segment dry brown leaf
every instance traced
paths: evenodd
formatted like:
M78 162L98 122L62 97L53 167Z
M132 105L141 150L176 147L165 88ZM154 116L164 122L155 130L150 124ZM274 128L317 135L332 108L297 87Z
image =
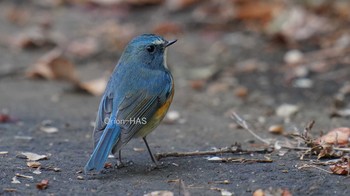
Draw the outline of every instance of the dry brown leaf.
M37 28L32 28L25 31L11 38L9 41L10 46L14 47L15 48L26 49L33 48L46 47L50 47L55 46L60 42L61 36L56 33L52 32L47 29L40 27L35 27Z
M240 87L235 88L234 92L235 96L239 97L239 98L243 99L247 97L249 93L248 94L248 90L247 88L243 86L238 86Z
M335 174L340 175L348 175L349 173L349 164L346 162L342 162L344 163L341 163L333 165L330 166L330 170Z
M67 48L67 53L70 55L72 55L79 58L86 58L94 54L98 51L98 44L97 40L90 37L91 38L86 38L85 40L79 41L73 41L72 44L71 42Z
M207 92L212 95L214 95L218 93L226 92L229 88L230 87L229 84L228 84L224 82L214 82L216 83L211 83L208 87Z
M200 91L198 90L203 90L206 84L206 81L201 79L197 79L199 80L193 80L189 81L189 83L192 89L196 90Z
M182 33L182 29L180 25L176 23L170 22L166 22L159 24L154 27L153 32L154 34L158 34L163 36L168 35L177 35Z
M48 159L49 158L45 155L40 155L35 153L27 152L22 152L21 154L25 156L29 161L36 161L44 159Z
M254 191L253 196L265 196L265 194L263 190L262 189L258 189Z
M80 82L76 84L76 87L79 89L89 93L93 95L97 96L101 95L104 91L106 87L107 83L108 82L106 77L102 77L102 78L97 79L85 82Z
M317 139L317 142L320 143L335 144L342 145L346 145L349 143L350 137L350 128L346 127L340 127L332 130L325 135Z
M122 51L127 43L132 37L134 37L136 30L135 26L131 24L121 24L117 23L114 21L108 21L104 23L93 29L90 33L93 36L95 36L102 39L103 44L105 41L107 47L115 53L115 49Z
M285 11L280 11L267 26L266 30L268 34L273 35L280 35L286 40L290 42L300 41L308 39L316 35L329 31L332 27L331 23L327 19L320 16L315 15L300 7L286 7Z
M8 20L12 23L16 24L20 24L21 25L26 23L29 17L29 13L25 9L18 7L12 7L6 10L6 16L7 20Z
M49 180L45 179L43 180L39 183L36 184L36 188L40 190L43 190L47 188L49 184Z
M240 20L258 20L266 23L270 21L274 16L277 12L281 11L281 7L282 7L280 4L275 2L273 3L261 1L249 0L251 1L242 1L240 4L236 5L236 11L235 18L239 19Z
M234 19L235 13L235 7L232 1L207 1L206 3L202 3L197 6L196 9L192 12L194 19L202 23L208 24L212 24L217 26L226 24Z
M271 125L268 130L269 130L270 133L277 134L282 134L284 131L284 127L281 125Z
M27 77L32 78L37 78L39 77L47 79L60 79L69 81L73 82L77 82L78 81L77 76L74 65L70 60L63 56L63 52L59 49L55 49L47 53L39 59L37 63L26 73Z
M37 168L41 166L41 163L39 162L33 161L29 161L31 162L27 162L27 166L33 168Z
M113 167L112 163L105 163L104 166L105 169L113 168Z

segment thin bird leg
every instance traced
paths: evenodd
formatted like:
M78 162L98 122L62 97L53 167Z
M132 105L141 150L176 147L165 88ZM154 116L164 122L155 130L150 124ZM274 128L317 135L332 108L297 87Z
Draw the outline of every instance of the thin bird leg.
M146 137L143 137L143 141L144 141L149 153L152 160L155 165L158 166L159 165L157 160L155 158L152 152L151 151L151 150L147 142Z
M119 156L117 162L117 168L120 168L124 166L123 162L122 161L121 154L121 150L119 150Z

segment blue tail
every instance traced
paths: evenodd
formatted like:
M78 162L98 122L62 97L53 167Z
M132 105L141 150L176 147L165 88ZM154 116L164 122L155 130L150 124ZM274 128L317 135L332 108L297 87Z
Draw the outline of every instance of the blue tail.
M102 170L107 159L109 154L111 151L120 134L120 127L112 123L108 124L103 133L98 143L84 168L85 173L89 171L94 170L98 171Z

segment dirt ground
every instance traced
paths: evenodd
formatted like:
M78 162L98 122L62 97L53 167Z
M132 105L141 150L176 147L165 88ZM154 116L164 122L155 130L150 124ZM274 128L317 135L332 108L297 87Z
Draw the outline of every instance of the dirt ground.
M108 8L75 5L47 6L29 1L18 1L20 10L25 10L26 16L21 16L13 22L9 14L14 5L11 1L0 1L0 33L1 37L0 56L0 110L8 113L12 120L6 123L0 123L0 152L9 152L0 156L0 195L143 195L154 191L167 190L182 196L187 191L192 195L221 195L226 190L236 195L252 195L256 189L286 189L294 195L350 195L350 177L331 174L315 168L299 168L312 160L316 161L317 156L306 156L304 160L299 160L302 151L290 150L282 157L277 150L265 153L236 154L216 155L220 157L230 157L250 159L271 159L272 163L221 163L207 161L208 156L165 158L161 167L155 170L142 141L138 139L132 140L123 150L124 159L130 162L128 166L120 169L110 168L99 174L86 174L80 173L92 152L91 133L100 97L76 91L69 82L53 80L35 80L25 77L25 72L43 55L54 47L48 46L31 49L9 47L8 43L12 43L10 38L35 26L52 24L52 31L61 33L63 46L79 39L93 35L102 28L102 24L115 22L122 25L115 33L121 43L113 48L108 41L102 40L97 53L83 58L72 58L80 79L84 81L98 78L114 68L123 48L123 41L129 40L131 35L153 32L157 25L167 21L172 21L181 26L181 32L164 35L168 39L177 38L178 42L168 50L168 62L175 79L175 95L170 111L177 113L181 116L173 122L162 123L157 129L148 136L148 141L154 152L181 152L210 150L240 143L243 149L265 148L259 141L245 130L238 127L230 117L231 112L235 111L247 121L260 137L285 140L285 136L272 134L267 131L271 125L282 125L286 133L303 129L310 120L317 121L311 133L317 136L336 127L350 127L350 121L347 117L329 118L335 95L350 78L349 64L338 63L327 72L319 73L313 72L306 77L313 82L311 88L297 88L288 81L288 76L295 68L285 66L284 54L292 48L283 44L276 43L272 38L260 33L248 30L242 22L236 21L224 28L213 25L207 28L200 23L191 21L191 10L170 12L162 6L154 6L123 8L117 6ZM41 160L41 174L34 174L35 169L27 166L27 161L19 156L23 152L31 152L48 156L48 160ZM288 103L299 107L297 114L284 118L276 114L276 109L281 105ZM54 133L46 133L41 129L42 121L51 120L51 125L59 130ZM297 46L303 51L311 51L317 48L313 42L306 42ZM50 180L47 189L40 190L35 186L44 179ZM17 173L34 177L32 178L16 177L21 183L12 183L14 177ZM117 160L110 158L108 162L115 164ZM185 184L177 183L176 179L181 179ZM317 166L327 170L329 166ZM51 169L60 167L60 172Z

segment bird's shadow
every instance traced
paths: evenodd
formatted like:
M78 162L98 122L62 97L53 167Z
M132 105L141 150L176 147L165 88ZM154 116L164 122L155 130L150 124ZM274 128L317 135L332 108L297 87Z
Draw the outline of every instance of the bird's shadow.
M145 164L145 162L141 163L134 163L120 168L114 167L107 169L102 170L104 171L98 172L90 172L86 174L86 180L118 180L131 178L138 177L146 177L150 175L154 176L167 174L175 172L178 173L186 173L189 171L193 170L193 168L189 166L188 160L181 158L183 159L168 159L162 162L162 164L158 166L150 163Z

